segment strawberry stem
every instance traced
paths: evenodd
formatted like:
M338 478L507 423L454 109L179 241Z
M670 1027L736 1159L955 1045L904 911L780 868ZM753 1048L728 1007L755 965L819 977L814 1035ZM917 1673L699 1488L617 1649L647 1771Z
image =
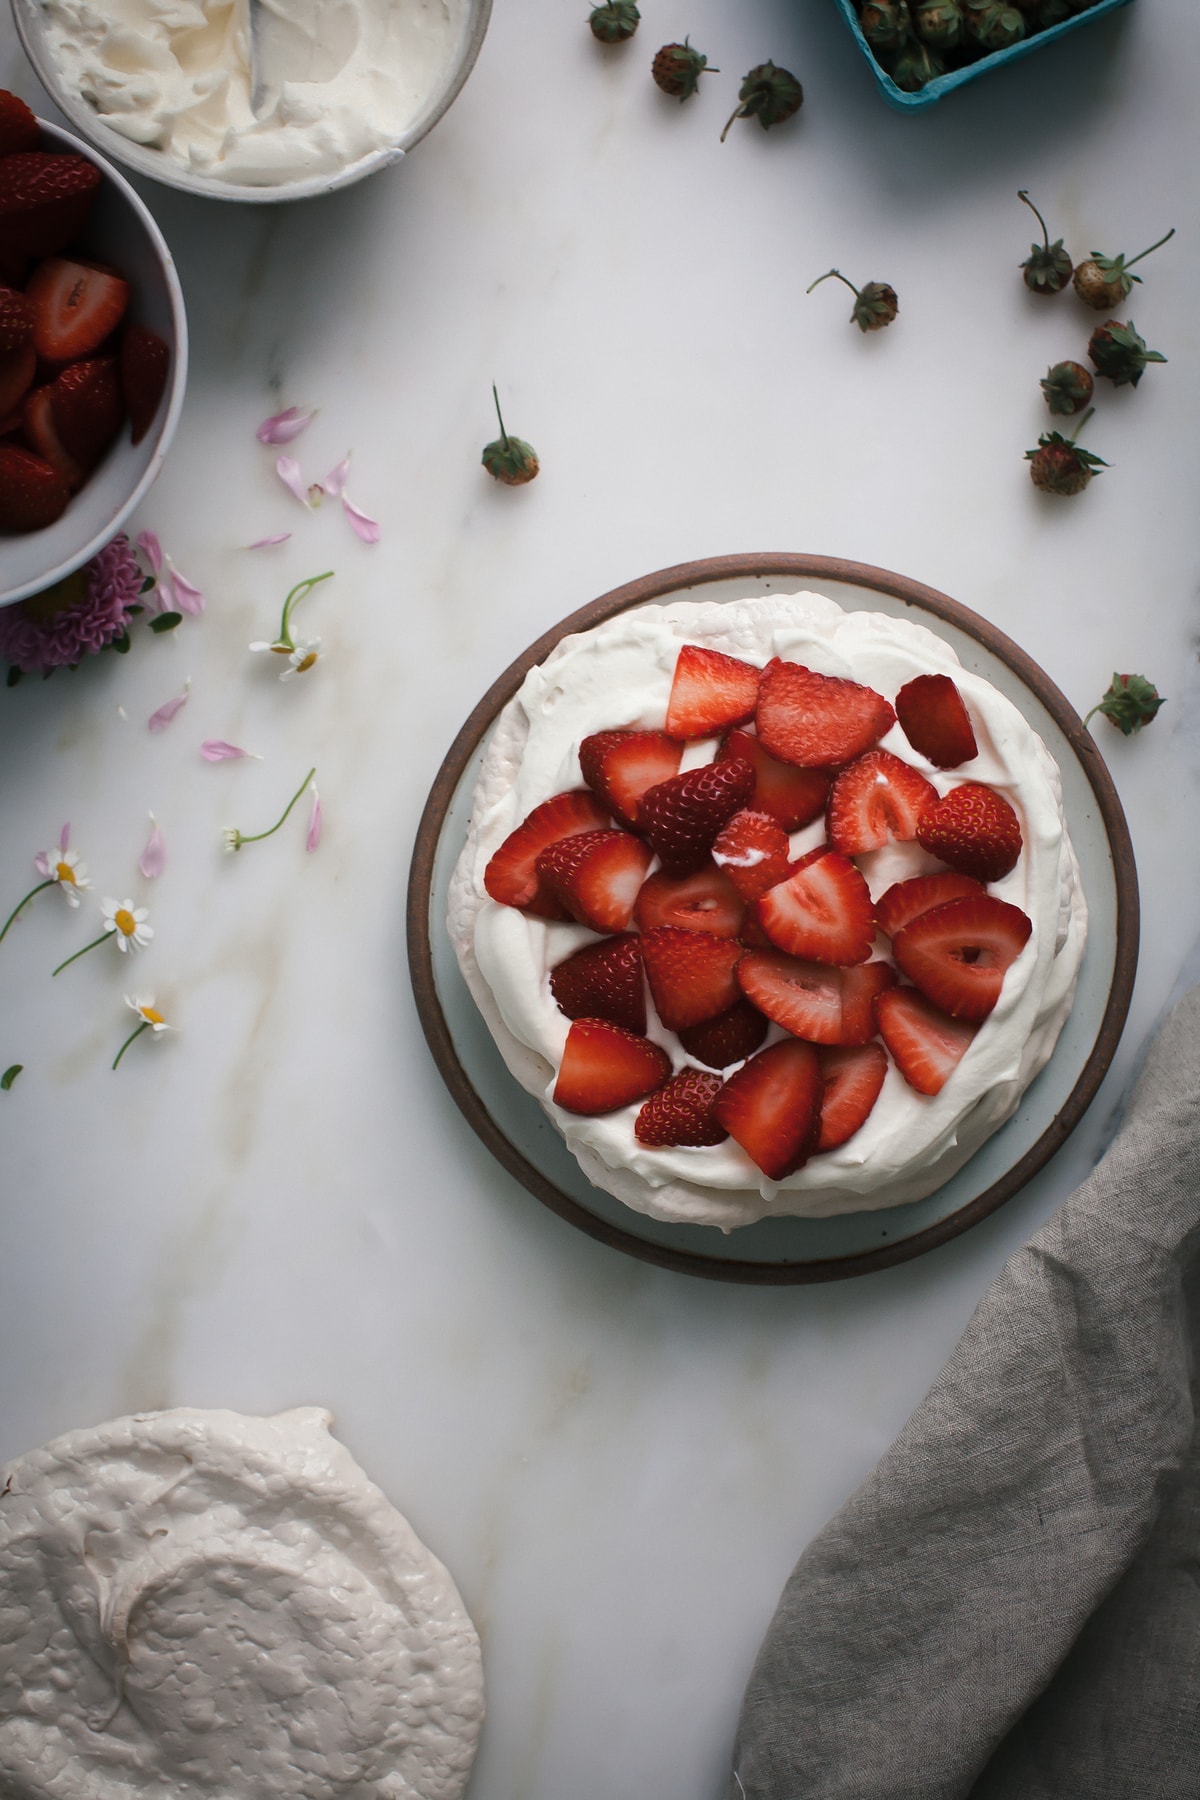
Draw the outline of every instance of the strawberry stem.
M1019 190L1017 197L1027 205L1034 213L1043 231L1044 246L1048 251L1049 245L1048 228L1041 213L1030 199L1026 190Z
M860 298L860 292L837 268L828 271L809 286L805 293L810 293L822 282L832 276L843 282L856 296Z
M56 878L52 877L41 882L20 901L10 914L4 925L0 930L0 942L4 938L13 922L24 907L36 894L48 887L55 885Z
M117 1068L126 1051L135 1040L143 1033L150 1028L151 1022L144 1019L129 1035L120 1048L111 1066L113 1070Z
M1171 228L1166 235L1148 248L1129 261L1125 262L1124 267L1128 269L1168 241L1175 233L1175 228Z
M496 386L493 382L492 388L496 412L504 445L506 450L511 447L509 438L502 415Z

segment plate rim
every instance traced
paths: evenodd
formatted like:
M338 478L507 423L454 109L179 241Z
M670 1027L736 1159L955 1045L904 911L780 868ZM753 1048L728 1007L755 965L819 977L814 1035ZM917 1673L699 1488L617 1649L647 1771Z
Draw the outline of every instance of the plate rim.
M1099 748L1070 703L1042 668L997 626L950 597L907 576L853 560L795 552L751 552L708 557L665 567L609 590L543 633L494 680L457 733L434 779L417 828L407 890L406 929L410 975L420 1023L433 1060L460 1113L500 1164L551 1211L599 1241L656 1266L709 1279L752 1285L800 1285L849 1278L906 1262L956 1237L1004 1204L1050 1161L1082 1119L1112 1061L1128 1013L1138 961L1140 902L1132 842L1119 796ZM1116 940L1112 980L1096 1040L1067 1099L1041 1137L996 1181L960 1209L909 1237L849 1255L765 1263L654 1244L588 1211L532 1164L494 1120L461 1064L441 1004L434 975L430 914L436 858L449 805L480 742L527 675L568 634L587 630L623 612L690 589L728 580L777 578L825 580L874 590L926 611L963 631L1008 665L1050 713L1065 735L1095 796L1112 859L1116 894Z

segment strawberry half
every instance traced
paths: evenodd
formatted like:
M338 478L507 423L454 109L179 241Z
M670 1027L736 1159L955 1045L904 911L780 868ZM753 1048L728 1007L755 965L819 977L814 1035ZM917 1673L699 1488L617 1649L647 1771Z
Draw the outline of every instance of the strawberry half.
M940 872L930 875L913 877L892 885L875 903L875 914L878 927L892 938L913 919L934 907L955 900L983 895L986 889L971 877L951 872Z
M826 807L830 786L830 774L824 769L798 767L781 761L768 752L757 737L744 731L734 730L729 733L718 755L718 761L740 758L749 762L755 773L755 786L750 805L755 811L768 813L787 832L797 831L820 817Z
M9 258L49 256L66 246L82 229L102 182L100 170L85 157L31 149L0 156L0 253Z
M7 360L14 352L21 352L33 344L33 311L25 295L11 288L0 286L0 360Z
M667 709L666 732L677 740L706 737L753 718L757 702L759 677L758 668L723 653L692 645L684 645L679 652Z
M728 1133L715 1117L713 1104L724 1083L717 1074L685 1067L646 1101L636 1119L634 1129L639 1142L649 1147L694 1146L713 1146L727 1140Z
M640 938L633 934L612 937L585 946L549 971L549 987L559 1009L570 1019L589 1017L614 1023L641 1036L645 1034L647 1018Z
M703 1023L732 1008L741 997L734 971L744 951L735 941L672 927L659 927L643 935L641 942L643 961L656 1011L663 1025L672 1032Z
M714 1105L715 1116L761 1171L774 1181L780 1181L803 1166L815 1147L820 1126L821 1077L816 1048L794 1038L772 1045L749 1060L727 1080Z
M0 418L5 418L18 409L32 386L37 368L36 353L30 340L23 348L0 354Z
M0 90L0 157L23 151L32 151L38 148L41 140L40 129L36 117L28 105L15 94L7 90Z
M835 777L830 792L827 823L828 838L834 848L851 857L882 848L890 841L913 841L925 810L938 799L937 789L913 766L885 750L875 749L854 760Z
M887 1055L879 1043L869 1042L855 1048L825 1048L818 1052L823 1085L817 1153L832 1150L849 1140L861 1127L869 1116L881 1092L887 1071Z
M118 434L125 418L114 358L106 357L72 363L59 374L50 388L50 408L57 434L68 455L87 470L95 467Z
M774 946L796 956L823 963L845 965L866 962L870 957L876 929L868 885L859 871L842 853L821 847L795 863L791 876L754 902L748 913L767 935Z
M78 490L86 479L88 470L71 455L61 441L53 415L52 394L54 383L35 389L25 397L20 418L26 437L34 450L60 474L72 492Z
M712 763L681 773L649 789L639 807L638 827L657 854L668 874L681 875L697 871L708 859L715 838L729 819L746 805L755 783L751 765L736 759L721 763Z
M587 1116L605 1114L647 1097L669 1078L672 1066L666 1052L645 1038L605 1020L586 1018L571 1023L553 1095L555 1103L570 1112Z
M548 847L537 857L535 867L540 884L580 923L600 932L623 932L629 924L652 854L640 839L627 832L604 829L573 835Z
M21 533L42 529L56 521L65 510L69 499L69 489L62 475L43 459L16 445L0 444L0 532Z
M841 678L822 675L799 664L776 659L767 664L761 675L756 722L757 734L769 752L785 761L805 766L830 767L842 766L869 750L891 727L896 719L892 706L873 689Z
M612 730L590 735L580 744L579 759L584 781L619 820L630 827L636 826L641 799L648 789L677 774L682 754L682 746L660 731Z
M895 696L895 711L901 727L912 746L938 768L954 768L978 755L978 747L968 711L956 684L948 675L930 674L916 677L904 685Z
M914 988L896 987L883 992L875 1002L880 1035L909 1086L928 1097L939 1093L975 1037L979 1025L946 1017Z
M537 806L505 840L489 860L484 877L484 889L493 900L546 918L562 920L570 915L540 884L536 868L537 858L546 848L566 837L608 826L610 818L590 791L585 790L574 790L554 796Z
M680 1042L688 1056L715 1069L723 1069L750 1056L762 1043L768 1028L768 1021L744 998L727 1011L697 1025L682 1029L678 1034Z
M755 899L787 876L791 862L789 837L770 815L744 809L735 815L713 841L713 862L726 873L744 900Z
M118 372L123 402L131 424L131 442L136 445L143 439L153 422L166 388L170 365L170 349L162 337L145 327L130 324L122 335L118 358Z
M999 997L1006 971L1020 955L1032 932L1032 922L1021 909L988 895L951 901L921 914L901 930L893 941L893 953L901 970L932 1003L951 1018L979 1021L991 1013Z
M63 363L90 356L117 327L125 313L129 298L129 284L113 270L65 257L50 257L39 264L28 281L26 293L34 313L34 341L39 357L48 362Z
M737 980L744 994L760 1012L799 1039L828 1046L861 1046L876 1034L874 1002L877 995L897 983L895 971L887 961L875 960L848 968L836 968L774 952L748 952L737 966Z
M727 938L737 937L743 921L744 904L728 877L710 862L691 875L679 877L657 871L645 881L635 906L634 919L639 929L645 933L657 926L674 926Z
M1015 810L1001 794L979 782L967 782L952 789L923 814L916 836L921 846L956 871L986 882L998 880L1015 868L1022 846L1022 830Z

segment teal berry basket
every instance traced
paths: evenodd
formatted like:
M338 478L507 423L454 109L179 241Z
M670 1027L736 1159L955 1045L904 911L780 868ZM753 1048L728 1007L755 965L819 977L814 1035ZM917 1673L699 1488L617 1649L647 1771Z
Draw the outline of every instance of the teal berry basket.
M1131 0L1100 0L1068 20L1034 34L1008 49L992 53L935 78L917 92L901 90L878 61L862 33L853 0L834 0L870 66L885 101L898 110L909 112L929 107L945 95L982 75L1018 60L1127 4Z

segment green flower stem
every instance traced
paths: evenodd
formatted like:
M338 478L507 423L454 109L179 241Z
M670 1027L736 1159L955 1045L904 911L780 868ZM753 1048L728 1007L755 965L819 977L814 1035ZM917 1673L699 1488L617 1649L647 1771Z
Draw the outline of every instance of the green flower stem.
M860 292L838 269L831 269L812 283L805 293L810 293L823 281L831 277L835 277L844 283L856 297L860 297Z
M1164 244L1175 234L1175 228L1172 229L1162 238L1132 259L1124 264L1126 270Z
M286 596L283 607L278 641L290 650L295 648L290 632L290 617L296 606L318 584L332 577L334 571L330 570L313 577L306 578L295 585Z
M126 1051L135 1040L143 1033L151 1028L151 1021L143 1020L129 1035L120 1048L111 1066L115 1071Z
M315 776L315 766L309 770L301 784L274 825L260 833L247 835L238 833L237 837L239 849L242 844L264 840L279 830Z
M41 891L56 884L56 877L51 877L41 882L20 901L10 914L3 927L0 931L0 940L1 942L16 918L27 903Z
M101 936L67 958L52 971L52 977L55 976L72 963L77 960L89 951L110 940L113 934L111 930L106 930Z

